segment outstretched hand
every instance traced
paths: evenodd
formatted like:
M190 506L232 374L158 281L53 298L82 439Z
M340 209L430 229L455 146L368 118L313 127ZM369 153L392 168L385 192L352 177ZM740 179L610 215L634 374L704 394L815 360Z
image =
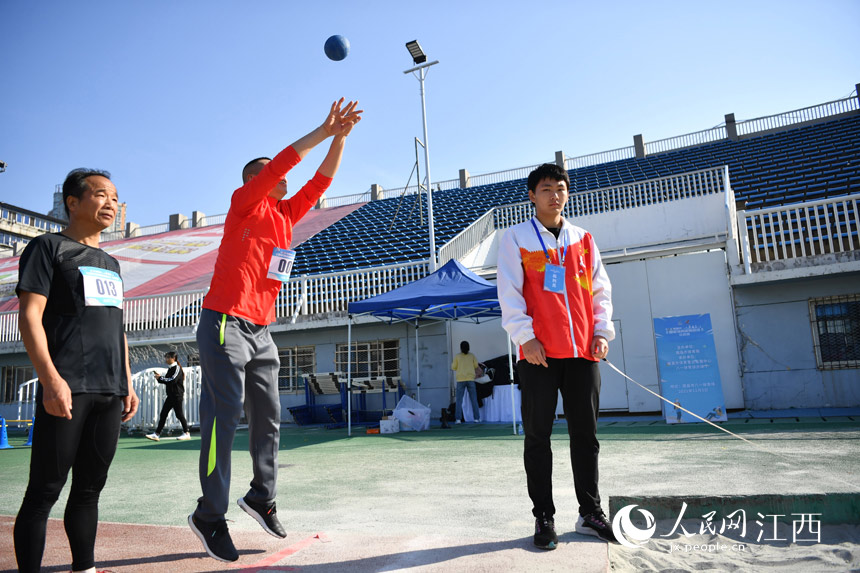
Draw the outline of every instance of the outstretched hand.
M321 126L328 136L348 136L355 124L361 120L361 114L364 110L355 110L359 101L349 101L343 108L344 97L332 104L330 112Z

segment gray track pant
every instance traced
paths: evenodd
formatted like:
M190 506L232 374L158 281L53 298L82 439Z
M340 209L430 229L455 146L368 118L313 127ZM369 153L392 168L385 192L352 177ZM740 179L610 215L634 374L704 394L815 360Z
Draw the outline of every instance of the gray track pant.
M231 454L234 436L244 406L249 425L249 444L253 467L253 477L246 498L255 502L268 502L275 498L279 441L280 405L277 380L279 365L278 352L267 327L256 325L244 319L204 309L201 314L197 335L202 377L200 407L201 444L199 472L203 495L199 498L196 513L198 519L211 522L224 518L228 508L231 470Z

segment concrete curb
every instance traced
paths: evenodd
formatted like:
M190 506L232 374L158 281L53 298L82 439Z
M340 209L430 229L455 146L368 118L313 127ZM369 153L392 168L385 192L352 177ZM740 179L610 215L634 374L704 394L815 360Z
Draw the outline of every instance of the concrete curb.
M757 514L789 516L793 514L819 514L818 522L830 524L860 524L860 493L827 493L825 494L802 494L786 495L764 494L719 496L612 496L609 500L610 515L614 516L617 511L628 505L636 505L651 512L657 520L666 519L677 519L684 502L688 503L685 518L699 517L713 510L719 518L740 509L746 510L747 519L757 518Z

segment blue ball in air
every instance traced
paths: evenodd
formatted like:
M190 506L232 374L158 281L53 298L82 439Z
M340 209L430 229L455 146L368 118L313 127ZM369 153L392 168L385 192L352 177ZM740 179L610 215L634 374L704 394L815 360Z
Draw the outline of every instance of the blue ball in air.
M330 59L334 61L340 61L346 58L349 52L350 45L348 40L344 37L340 35L333 35L326 40L324 47L325 54Z

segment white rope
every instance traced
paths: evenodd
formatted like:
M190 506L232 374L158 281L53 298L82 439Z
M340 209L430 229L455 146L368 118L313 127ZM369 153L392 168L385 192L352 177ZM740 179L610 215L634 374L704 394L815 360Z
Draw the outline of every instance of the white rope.
M676 404L668 399L637 382L627 375L606 359L604 357L603 361L619 374L631 382L660 399L702 421L726 433L745 442L762 451L782 458L790 462L796 461L786 455L770 450L736 434ZM828 478L832 479L856 488L860 486L835 476L827 475Z

